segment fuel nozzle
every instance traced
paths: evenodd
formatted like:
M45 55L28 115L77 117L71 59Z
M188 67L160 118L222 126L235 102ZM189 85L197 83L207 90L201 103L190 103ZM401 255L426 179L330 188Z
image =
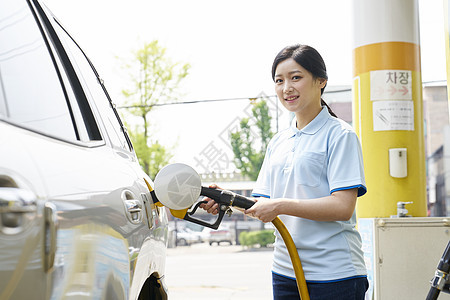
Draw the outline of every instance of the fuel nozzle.
M214 229L218 229L219 226L225 214L231 216L232 212L231 208L232 206L241 208L246 209L250 208L255 202L245 197L227 190L223 190L201 186L201 190L200 195L207 197L212 199L219 204L218 216L214 223L208 223L202 220L197 219L192 217L195 213L198 208L202 203L206 203L206 201L201 201L194 205L192 209L188 211L183 219L200 225Z
M214 229L218 228L225 214L231 215L231 211L230 207L234 206L246 209L251 207L254 203L254 201L230 191L223 190L206 187L202 187L200 177L194 169L184 164L176 163L162 168L155 178L154 182L155 188L155 193L151 194L153 199L154 203L160 203L169 208L173 216L191 222ZM205 221L194 217L195 213L202 203L206 203L206 201L199 200L201 196L209 197L219 204L219 212L216 220L211 223Z

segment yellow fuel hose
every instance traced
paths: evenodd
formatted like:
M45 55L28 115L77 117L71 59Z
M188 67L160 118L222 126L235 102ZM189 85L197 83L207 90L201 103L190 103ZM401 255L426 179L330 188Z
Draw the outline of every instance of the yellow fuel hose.
M297 285L301 299L302 300L310 300L310 299L304 274L300 259L294 242L291 236L286 227L279 217L276 217L272 222L282 237L287 248L291 259L295 274L296 278Z

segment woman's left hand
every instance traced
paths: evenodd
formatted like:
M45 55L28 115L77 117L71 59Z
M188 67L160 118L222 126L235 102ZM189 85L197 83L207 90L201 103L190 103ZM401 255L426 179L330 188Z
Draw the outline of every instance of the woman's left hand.
M276 203L276 199L270 199L261 197L254 200L257 202L250 208L244 211L245 214L258 219L265 223L270 222L276 218L277 214L275 209Z

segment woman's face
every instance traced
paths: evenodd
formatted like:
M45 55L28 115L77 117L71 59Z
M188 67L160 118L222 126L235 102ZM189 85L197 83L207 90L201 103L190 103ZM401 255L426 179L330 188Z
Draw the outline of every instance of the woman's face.
M321 89L326 85L326 80L321 78L314 78L310 72L305 69L293 59L289 58L279 63L276 69L274 81L275 81L275 89L279 99L285 108L294 113L318 113L321 107L320 101L321 97Z

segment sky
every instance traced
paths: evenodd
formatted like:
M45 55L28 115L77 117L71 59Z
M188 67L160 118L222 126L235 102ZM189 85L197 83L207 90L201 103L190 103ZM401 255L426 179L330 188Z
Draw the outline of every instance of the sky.
M130 58L133 51L141 48L144 43L156 40L167 49L168 56L174 61L191 64L190 73L178 89L182 95L179 101L190 101L257 97L261 94L274 95L273 84L270 73L273 58L284 46L297 43L308 44L316 48L325 59L329 79L328 86L350 85L352 81L352 6L350 0L276 0L234 0L222 1L200 0L131 0L127 1L107 0L43 0L90 58L105 82L110 94L119 107L124 101L121 91L127 88L129 75L122 67L122 59ZM236 126L239 119L250 114L249 100L230 100L203 104L175 105L160 107L151 113L153 138L172 150L173 157L172 162L183 162L191 165L201 174L212 170L228 172L233 170L231 149L227 143L226 130ZM419 0L419 7L422 77L424 82L446 80L443 5L442 0ZM289 114L279 109L279 128L287 127ZM272 109L278 104L272 97Z

